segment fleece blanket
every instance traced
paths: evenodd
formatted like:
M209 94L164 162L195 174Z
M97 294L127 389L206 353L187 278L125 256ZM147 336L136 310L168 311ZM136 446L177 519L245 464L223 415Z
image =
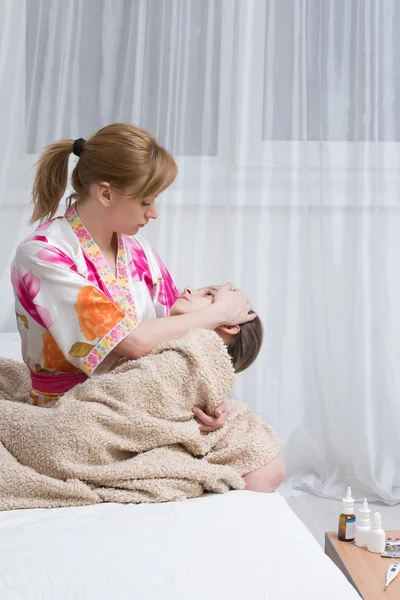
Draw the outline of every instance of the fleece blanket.
M245 488L242 475L261 467L278 456L282 445L276 433L243 403L232 400L226 424L218 431L202 436L191 408L195 405L211 415L234 384L234 373L230 358L222 341L214 332L196 329L179 340L161 345L147 356L138 360L125 360L110 373L93 377L69 391L51 408L28 405L30 378L26 366L13 360L0 358L0 509L74 506L104 502L134 503L161 502L197 497L207 491L218 493Z

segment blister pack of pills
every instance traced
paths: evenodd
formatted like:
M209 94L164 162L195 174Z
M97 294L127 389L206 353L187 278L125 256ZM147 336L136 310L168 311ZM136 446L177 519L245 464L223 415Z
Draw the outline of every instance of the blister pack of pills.
M400 558L400 538L393 539L389 537L386 540L385 549L381 554L382 557L391 558Z

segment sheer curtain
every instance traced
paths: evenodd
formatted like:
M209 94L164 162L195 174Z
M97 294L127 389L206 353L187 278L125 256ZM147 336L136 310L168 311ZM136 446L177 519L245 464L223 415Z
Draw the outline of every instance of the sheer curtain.
M3 332L15 330L8 270L16 245L28 229L32 166L42 146L58 137L85 137L108 122L129 121L149 129L176 155L181 172L175 185L159 199L160 217L145 233L161 255L180 286L230 282L245 290L265 325L265 344L258 362L239 377L234 393L277 428L284 442L289 478L285 493L300 491L339 498L350 483L356 495L393 503L400 501L400 370L396 367L400 349L400 286L397 267L400 254L400 216L398 195L400 177L400 6L396 0L56 0L4 0L0 5L0 129L2 148L0 159L1 302L0 325Z

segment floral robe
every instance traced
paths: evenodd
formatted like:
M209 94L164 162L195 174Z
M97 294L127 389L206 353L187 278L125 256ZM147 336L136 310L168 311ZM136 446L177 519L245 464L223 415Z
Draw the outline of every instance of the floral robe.
M64 216L56 218L38 227L34 233L19 245L11 269L11 278L14 291L18 329L21 336L23 360L31 371L33 386L31 396L33 403L46 406L54 404L59 395L94 374L107 372L118 358L112 351L144 319L168 316L170 308L179 294L168 272L160 259L145 239L118 234L117 274L116 278L73 206Z

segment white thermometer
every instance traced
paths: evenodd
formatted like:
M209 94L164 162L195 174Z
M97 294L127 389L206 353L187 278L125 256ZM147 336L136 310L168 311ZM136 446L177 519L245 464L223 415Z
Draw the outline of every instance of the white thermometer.
M392 563L388 569L386 576L384 591L386 591L389 585L395 578L399 573L400 571L400 563Z

